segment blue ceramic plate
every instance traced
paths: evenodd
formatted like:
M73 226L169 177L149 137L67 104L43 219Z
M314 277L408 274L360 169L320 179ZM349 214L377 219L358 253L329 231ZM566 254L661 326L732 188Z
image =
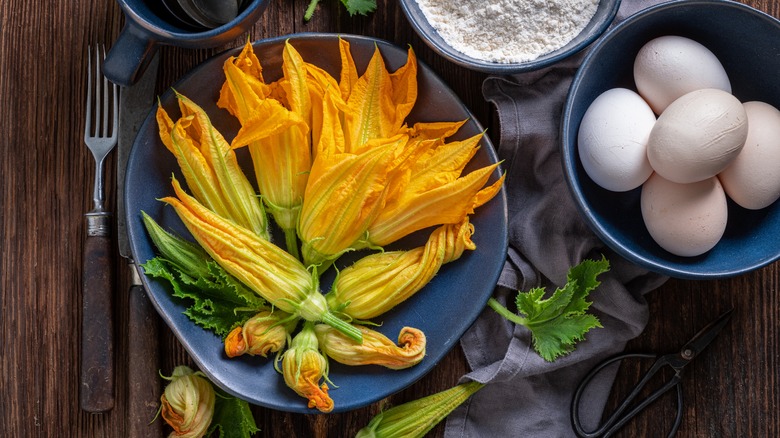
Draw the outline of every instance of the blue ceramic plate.
M330 391L337 412L352 410L382 399L412 384L432 369L458 341L484 307L493 290L504 262L507 245L507 214L504 190L471 218L476 230L473 239L478 248L452 263L445 265L431 283L409 300L376 320L384 324L378 329L394 340L403 326L412 326L423 330L428 338L427 355L421 363L409 369L395 371L376 366L351 367L332 362L330 379L337 387ZM280 374L275 371L272 360L259 357L226 358L220 337L193 324L183 313L184 305L174 297L166 283L141 276L156 308L197 364L214 382L227 391L254 404L288 412L312 413L305 400L286 387ZM163 146L158 135L158 128L152 111L141 128L129 158L126 180L127 221L133 254L140 264L155 256L154 248L143 227L140 212L145 210L162 225L185 236L189 236L173 210L156 199L172 193L170 179L172 174L180 175L175 159ZM457 96L428 67L419 64L419 97L408 122L470 119L455 137L461 139L484 131ZM280 78L283 42L288 39L307 61L322 67L337 77L340 67L337 35L302 34L255 42L254 49L263 64L264 79L269 82ZM238 124L226 111L215 107L219 89L224 80L222 65L227 57L239 53L237 48L206 61L173 87L203 107L211 117L215 126L230 140L237 132ZM361 73L364 69L375 47L379 47L390 70L395 70L406 62L407 52L385 42L363 37L341 36L350 41L354 58ZM486 136L470 166L481 167L498 161L493 148ZM179 115L174 96L169 91L160 100L172 117ZM425 235L412 235L396 247L411 248L425 242ZM249 161L244 155L244 165L250 180L254 179Z
M633 61L640 48L651 39L664 35L677 35L694 39L712 51L722 63L730 79L734 95L742 101L760 100L780 108L780 84L777 80L780 63L777 46L780 36L780 21L750 7L731 1L694 0L668 2L644 10L622 22L606 33L591 49L572 82L564 109L561 130L563 163L566 179L582 215L603 241L629 260L648 269L678 278L705 279L730 277L754 270L780 259L780 201L760 210L747 210L729 201L728 220L724 236L712 250L697 257L678 257L664 250L653 241L643 222L640 206L640 189L624 193L611 192L597 186L584 172L577 153L577 134L581 120L590 103L604 91L616 87L635 89L633 78Z

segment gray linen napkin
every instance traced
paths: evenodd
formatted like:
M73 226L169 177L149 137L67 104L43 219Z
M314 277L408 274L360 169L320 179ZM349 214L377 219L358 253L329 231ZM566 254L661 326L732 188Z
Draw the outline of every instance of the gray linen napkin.
M544 70L510 77L488 77L483 84L484 97L495 105L500 119L501 137L497 155L504 161L509 212L509 247L507 260L493 297L503 303L513 301L516 291L544 285L550 292L563 285L569 268L586 258L608 257L611 265L610 271L600 276L601 286L591 293L592 310L600 319L604 328L592 330L574 352L551 363L546 362L531 348L530 331L506 321L488 307L461 339L461 344L472 372L462 378L488 384L447 418L445 436L449 438L476 437L574 437L570 415L570 405L573 394L582 377L597 363L624 348L627 341L639 335L647 324L648 312L643 295L661 285L667 277L642 270L608 249L591 231L580 217L564 180L558 146L559 122L568 87L583 58L582 54ZM592 430L601 417L617 368L612 367L592 381L581 409L581 418L586 429ZM615 23L658 1L623 0Z

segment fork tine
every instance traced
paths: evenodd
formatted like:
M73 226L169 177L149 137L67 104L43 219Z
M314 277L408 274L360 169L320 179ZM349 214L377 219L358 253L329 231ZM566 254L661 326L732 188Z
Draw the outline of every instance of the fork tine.
M98 65L98 69L101 73L99 77L102 78L103 96L103 103L105 108L102 114L103 116L103 123L102 136L106 137L108 133L109 123L108 125L109 107L109 92L108 81L106 77L102 75L102 62L105 57L105 46L101 44L102 52L100 57L100 61Z
M85 127L84 136L85 142L91 133L91 124L92 100L91 102L92 94L92 60L91 47L88 47L88 65L87 69L88 77L87 91L86 106L86 120Z
M95 123L94 136L101 136L101 129L105 124L103 122L101 126L102 119L101 118L103 106L102 103L103 92L100 77L100 47L96 45L95 62L94 70L95 78L93 85L95 88Z

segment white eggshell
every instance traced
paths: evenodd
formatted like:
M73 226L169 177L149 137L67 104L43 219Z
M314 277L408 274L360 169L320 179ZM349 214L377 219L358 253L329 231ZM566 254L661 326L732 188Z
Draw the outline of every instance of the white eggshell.
M772 105L763 102L754 101L743 103L748 119L748 132L744 147L732 164L719 174L719 178L727 195L739 205L748 209L760 209L768 206L780 198L780 111Z
M614 88L606 91L596 98L588 108L582 119L578 133L578 152L584 169L594 182L605 189L618 192L631 190L641 185L653 172L647 157L646 148L650 132L656 120L655 115L645 101L634 91L623 88Z
M683 95L696 90L706 88L715 88L731 93L731 86L727 73L718 58L705 46L688 38L677 36L662 36L648 42L640 50L635 59L633 70L635 83L640 94L657 114L661 114L669 104Z
M668 180L679 183L689 183L703 180L716 175L727 167L736 157L744 146L748 130L748 119L744 108L740 101L728 92L715 89L702 89L687 94L674 101L659 117L650 134L647 151L650 164L655 171Z
M727 223L727 205L726 196L716 176L706 180L687 184L680 184L669 181L654 172L642 187L641 202L642 217L651 236L662 248L676 255L688 257L702 254L713 248L722 237Z

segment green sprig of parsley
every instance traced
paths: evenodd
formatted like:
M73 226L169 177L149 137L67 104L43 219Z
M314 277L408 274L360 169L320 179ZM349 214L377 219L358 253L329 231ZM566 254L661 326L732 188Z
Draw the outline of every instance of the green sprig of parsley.
M598 275L609 270L609 262L603 256L601 260L585 260L569 270L566 286L557 289L549 298L544 298L546 292L544 288L535 288L527 292L518 292L515 302L519 314L513 313L494 298L490 298L488 305L511 322L524 326L531 331L533 347L542 358L550 362L574 350L576 343L584 339L584 335L593 328L602 327L597 317L586 312L592 303L587 300L589 293L599 285Z
M376 0L340 0L351 16L359 14L362 15L366 15L376 10L377 6ZM309 22L320 0L311 0L304 14L304 20Z

